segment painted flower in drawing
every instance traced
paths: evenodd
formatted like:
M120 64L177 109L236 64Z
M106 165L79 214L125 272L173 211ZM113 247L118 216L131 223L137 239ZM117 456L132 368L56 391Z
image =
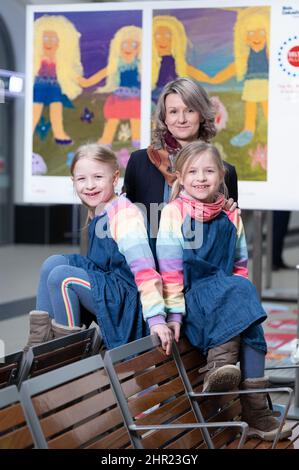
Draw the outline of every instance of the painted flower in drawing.
M248 152L251 158L252 158L251 163L251 167L254 168L258 166L259 166L264 170L268 169L267 168L267 144L263 145L259 143L255 149L252 149Z
M217 131L218 132L226 128L227 123L228 119L228 113L226 108L218 96L212 96L211 99L213 105L215 110L215 124Z
M46 174L48 170L47 167L47 166L42 156L36 153L32 153L32 175L42 175Z

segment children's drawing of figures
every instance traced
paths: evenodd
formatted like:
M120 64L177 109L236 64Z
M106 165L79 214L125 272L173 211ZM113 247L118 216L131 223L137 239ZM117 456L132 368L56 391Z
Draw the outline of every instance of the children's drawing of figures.
M34 77L33 104L33 133L41 118L44 106L49 106L49 117L52 129L54 140L57 144L64 145L72 144L72 139L66 132L64 128L63 117L63 107L69 108L73 106L72 101L83 91L78 83L78 76L82 75L83 69L81 64L79 42L80 34L71 22L65 17L61 15L45 15L34 21L34 65L33 69Z
M79 82L82 87L89 87L98 83L106 77L106 83L104 86L97 88L96 93L110 93L105 102L103 109L103 114L105 119L104 130L97 143L112 146L115 134L119 125L121 120L129 120L130 126L132 145L138 149L140 146L140 88L141 66L141 49L142 31L140 27L131 25L120 28L115 34L110 43L109 53L107 66L99 70L93 75L88 78L80 77Z
M234 62L230 64L211 78L210 84L218 84L224 82L234 76L240 81L244 81L242 96L245 106L245 115L243 128L240 133L234 136L230 141L232 146L242 147L250 143L254 136L256 130L257 110L258 103L260 103L266 120L268 116L268 80L269 58L269 42L270 28L269 7L252 7L252 8L239 9L234 29Z
M210 82L210 77L202 71L187 63L186 59L188 40L184 25L180 20L173 16L153 16L152 57L152 100L156 102L164 85L168 82L179 77L190 77L198 81L205 82Z

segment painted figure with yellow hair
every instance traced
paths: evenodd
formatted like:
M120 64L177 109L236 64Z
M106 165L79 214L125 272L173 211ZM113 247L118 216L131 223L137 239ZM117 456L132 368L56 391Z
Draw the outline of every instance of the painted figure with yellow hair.
M45 15L34 21L34 64L33 117L33 133L41 117L44 106L49 106L49 116L52 128L54 139L57 144L66 145L72 143L72 139L65 131L63 123L63 107L69 108L73 107L72 101L83 91L78 83L78 76L82 75L83 69L80 57L80 49L79 44L80 34L69 20L65 17L61 15Z
M224 82L234 76L240 81L244 80L242 99L245 103L245 117L243 129L240 133L232 138L230 142L234 146L242 147L250 143L255 133L256 128L257 106L260 102L266 121L268 116L268 86L269 52L270 20L269 7L252 7L254 8L239 9L234 29L234 49L235 61L211 78L210 84L218 84Z
M210 77L202 71L187 63L186 58L188 40L183 23L173 16L165 15L153 17L152 56L152 99L156 102L164 85L169 82L179 77L190 77L200 82L210 82Z
M141 64L141 47L142 31L140 27L131 25L120 28L115 34L110 43L108 62L107 66L99 70L93 75L88 78L81 77L78 80L81 86L85 88L96 84L106 77L106 82L105 86L97 88L96 93L111 93L108 97L103 108L103 113L105 120L104 130L98 142L105 145L112 146L113 139L121 120L130 120L132 145L138 149L140 145L140 86Z

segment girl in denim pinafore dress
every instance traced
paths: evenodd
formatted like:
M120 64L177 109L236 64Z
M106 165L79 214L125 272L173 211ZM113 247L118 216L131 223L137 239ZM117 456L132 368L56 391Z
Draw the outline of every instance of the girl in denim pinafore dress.
M96 144L86 144L77 149L71 168L75 189L83 204L87 206L90 220L88 231L88 251L87 256L76 254L55 255L47 259L42 266L38 291L36 310L30 313L30 333L27 347L82 330L86 327L82 325L81 310L82 306L95 316L98 323L105 347L110 349L143 337L150 333L157 333L166 352L170 353L173 334L167 325L162 290L162 278L156 271L155 262L148 241L147 233L142 214L137 207L124 196L117 197L114 190L118 180L119 172L115 154L107 147Z
M243 225L238 210L226 213L223 208L225 202L224 195L219 192L224 183L224 166L220 155L215 146L199 141L195 141L184 146L178 155L176 163L177 181L173 184L172 201L162 211L157 242L157 256L162 277L165 305L167 314L172 314L173 321L167 323L174 332L177 341L181 331L193 345L207 355L207 363L203 386L203 392L219 392L237 389L242 379L241 387L245 389L265 388L268 379L264 375L264 362L267 349L261 324L266 319L266 314L258 298L255 288L247 278L247 251ZM249 434L256 435L267 440L274 440L279 424L267 404L266 393L254 393L241 396L242 417L250 426ZM290 436L290 429L283 428L280 438ZM241 372L236 364L240 360Z

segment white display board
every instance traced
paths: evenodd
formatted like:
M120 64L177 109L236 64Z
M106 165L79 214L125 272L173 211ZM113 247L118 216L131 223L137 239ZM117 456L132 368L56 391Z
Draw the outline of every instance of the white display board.
M26 80L24 203L77 203L69 174L69 167L76 148L86 141L107 141L118 156L123 176L130 153L137 147L144 148L150 143L151 114L165 77L188 76L196 79L206 88L216 105L218 133L214 141L221 151L224 159L236 167L239 179L239 206L245 209L274 209L299 210L299 159L296 143L299 132L299 0L231 1L211 0L207 1L115 3L38 6L27 7ZM123 52L113 49L117 35L123 34L121 49L125 48L129 39L137 50L130 63L122 61ZM130 114L126 114L119 105L123 90L129 90ZM163 34L171 44L171 52L166 60L163 54ZM116 116L119 122L114 131L108 121ZM60 34L59 25L62 21L64 31L70 30L67 38ZM111 69L112 57L117 57L117 66ZM77 79L77 75L87 80L84 86ZM114 87L109 84L109 76L117 83ZM98 72L100 81L91 83ZM59 109L53 105L57 100L62 103ZM258 47L258 41L262 41L264 46Z

